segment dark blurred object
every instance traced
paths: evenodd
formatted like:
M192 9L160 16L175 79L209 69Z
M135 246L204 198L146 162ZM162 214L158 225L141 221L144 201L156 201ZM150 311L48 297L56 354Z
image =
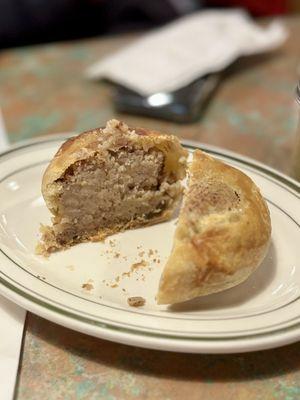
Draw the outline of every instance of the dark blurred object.
M289 0L271 0L273 1L267 0L208 0L207 3L209 5L216 6L220 6L241 7L247 9L252 15L257 16L269 16L283 14L287 13L289 10Z
M219 81L219 75L210 75L205 77L200 78L183 88L173 92L168 92L156 93L147 97L144 97L128 89L121 87L117 87L114 99L114 104L117 111L134 114L138 114L156 118L164 119L182 123L193 122L200 118Z
M150 28L167 23L183 15L205 7L242 7L247 9L255 16L280 14L300 10L300 0L170 0L43 0L0 0L0 48L25 45L29 44L71 39L94 36L109 33L125 32Z
M186 13L200 8L201 0L79 0L0 0L0 48L60 40L99 35L99 34L129 31L148 28L166 23Z

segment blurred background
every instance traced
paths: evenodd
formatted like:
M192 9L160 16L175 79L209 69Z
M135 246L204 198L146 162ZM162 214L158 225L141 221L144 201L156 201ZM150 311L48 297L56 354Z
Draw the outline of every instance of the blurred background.
M0 0L0 128L7 133L8 141L13 143L43 135L65 132L79 132L104 125L109 118L119 118L133 126L142 126L175 134L182 138L199 141L235 151L250 156L284 171L289 171L290 152L295 146L296 119L295 100L295 88L300 75L300 1L295 0L94 0ZM273 52L240 58L218 75L218 84L214 86L208 101L204 101L193 113L193 118L185 118L181 122L169 115L159 115L160 108L156 106L155 115L124 109L121 104L128 93L115 92L118 88L102 80L91 81L86 78L85 72L88 67L119 50L124 49L146 33L188 14L207 9L229 10L239 8L246 10L257 24L263 27L278 18L283 21L289 35L285 43ZM180 98L183 103L188 96L198 98L199 87L186 87ZM195 57L205 57L205 54L195 54Z
M108 34L133 31L150 28L167 23L185 14L209 7L242 7L246 9L254 16L266 16L283 15L300 11L300 2L296 0L187 0L61 0L44 1L40 0L1 0L0 27L0 44L2 48L29 44L86 37Z

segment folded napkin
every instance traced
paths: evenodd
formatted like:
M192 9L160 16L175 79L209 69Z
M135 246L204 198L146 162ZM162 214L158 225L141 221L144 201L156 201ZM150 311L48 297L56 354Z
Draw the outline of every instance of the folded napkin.
M13 399L16 378L19 362L22 338L24 326L25 314L26 313L23 309L2 297L0 297L0 323L1 329L0 352L0 400L9 400Z
M16 378L19 362L21 346L26 311L1 296L0 297L0 327L1 331L0 342L0 400L12 400L15 386ZM7 148L8 144L3 118L0 109L0 153Z
M246 13L241 10L226 11L221 9L216 11L201 11L182 18L143 37L127 47L99 61L87 69L86 74L88 78L107 78L139 93L146 96L159 92L169 92L185 86L201 76L222 70L239 57L271 50L283 43L287 36L287 32L282 23L274 20L267 28L262 28L252 21Z

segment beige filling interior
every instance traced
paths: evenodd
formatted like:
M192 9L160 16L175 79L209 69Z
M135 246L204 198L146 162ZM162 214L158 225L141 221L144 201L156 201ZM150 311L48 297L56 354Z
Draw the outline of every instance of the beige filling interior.
M110 150L99 153L88 159L74 163L56 183L58 187L57 196L55 200L58 212L53 225L53 229L58 243L62 245L96 235L99 229L112 228L116 225L125 224L133 220L141 220L150 219L159 214L171 205L181 190L181 184L164 175L164 154L154 148L149 150L124 148L115 152Z

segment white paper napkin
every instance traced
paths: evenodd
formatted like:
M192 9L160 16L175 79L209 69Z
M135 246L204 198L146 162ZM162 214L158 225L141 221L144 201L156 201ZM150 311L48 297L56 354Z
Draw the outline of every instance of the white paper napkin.
M1 329L0 350L0 400L11 400L13 397L20 355L21 345L24 326L25 314L27 313L23 309L2 297L0 295L0 325Z
M1 332L0 337L0 400L11 400L13 397L20 355L21 345L26 311L3 297L0 295L0 328ZM0 152L4 151L9 146L2 114L0 109Z
M177 90L205 74L219 71L225 68L240 56L253 54L271 50L283 43L288 33L281 22L275 21L266 28L262 28L252 21L246 13L240 10L227 11L223 10L209 11L196 12L180 19L147 35L125 48L101 60L93 65L86 71L87 77L92 78L107 78L123 85L143 95L150 95L154 93Z

